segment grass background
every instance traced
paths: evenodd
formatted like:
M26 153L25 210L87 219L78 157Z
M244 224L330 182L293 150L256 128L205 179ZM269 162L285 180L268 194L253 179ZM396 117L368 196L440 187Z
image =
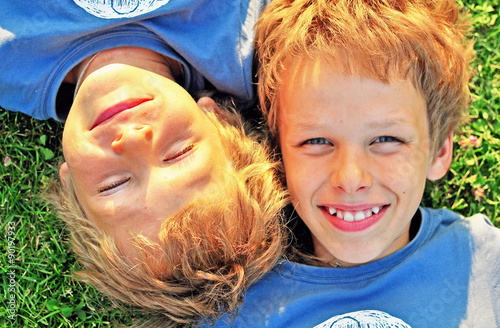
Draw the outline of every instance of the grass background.
M128 318L91 287L72 279L71 272L79 268L69 251L68 236L62 224L39 197L48 180L57 176L59 162L62 157L60 143L62 132L62 124L51 120L39 121L22 114L10 112L0 109L0 210L1 226L0 247L3 253L1 258L0 279L2 286L0 306L0 327L108 327L117 322L128 323ZM484 1L467 0L459 3L471 12L476 54L474 65L474 76L471 83L472 102L467 122L455 138L455 157L449 174L438 182L428 184L423 201L425 206L450 208L466 216L479 212L488 215L496 226L500 227L499 213L500 193L500 146L500 21L498 17L500 9L500 0ZM9 298L15 294L15 323L8 318ZM8 272L15 270L15 284L12 285Z

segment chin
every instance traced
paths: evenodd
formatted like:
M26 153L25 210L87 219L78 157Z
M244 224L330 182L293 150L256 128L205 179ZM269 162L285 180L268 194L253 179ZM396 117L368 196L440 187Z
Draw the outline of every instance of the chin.
M360 252L345 254L347 253L336 253L340 255L334 257L338 259L338 260L345 264L345 266L356 266L365 264L376 260L380 258L382 258L381 257L380 253L374 254L368 254L365 252L360 253Z

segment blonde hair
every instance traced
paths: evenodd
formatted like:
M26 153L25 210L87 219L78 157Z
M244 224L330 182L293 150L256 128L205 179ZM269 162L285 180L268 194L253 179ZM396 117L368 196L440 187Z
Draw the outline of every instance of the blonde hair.
M72 249L85 270L76 273L77 278L91 284L115 302L121 301L144 313L144 317L140 326L171 327L179 323L194 324L201 319L215 322L221 314L235 312L247 287L257 280L273 266L282 254L285 236L281 220L281 210L286 201L286 196L276 177L276 164L270 161L268 148L256 141L256 136L249 136L245 133L239 115L226 113L225 120L219 120L214 113L207 113L218 129L232 167L216 195L193 201L172 216L164 220L159 233L160 245L153 243L144 236L133 236L134 246L141 261L137 263L132 261L120 251L112 237L99 229L86 217L79 204L70 180L65 188L59 185L48 197L70 230ZM161 255L154 259L148 252L152 249L161 249Z
M377 1L355 0L274 0L266 7L257 24L256 43L260 64L258 72L260 105L272 133L279 138L277 126L280 88L286 81L281 80L289 63L293 63L304 57L336 60L345 67L338 68L346 74L358 73L388 83L393 76L412 79L414 86L423 95L427 108L432 154L442 145L448 136L457 126L468 104L469 63L473 44L465 40L466 24L459 18L457 4L452 0L381 0Z

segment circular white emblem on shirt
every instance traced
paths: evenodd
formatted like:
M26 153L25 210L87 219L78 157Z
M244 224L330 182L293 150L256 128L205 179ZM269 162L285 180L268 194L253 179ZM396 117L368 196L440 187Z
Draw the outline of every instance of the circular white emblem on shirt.
M97 17L108 19L133 17L153 11L169 2L171 0L74 0L76 4L89 13Z
M411 328L410 326L400 319L394 317L382 311L370 310L359 311L336 316L314 327L315 328L366 328L370 327L391 328Z

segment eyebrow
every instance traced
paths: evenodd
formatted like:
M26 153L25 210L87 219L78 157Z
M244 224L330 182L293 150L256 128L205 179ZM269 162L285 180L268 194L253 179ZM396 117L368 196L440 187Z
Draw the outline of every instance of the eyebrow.
M295 130L300 132L303 131L307 131L320 129L327 129L330 127L326 124L325 124L314 122L301 122L297 124L293 126L292 126Z
M409 124L408 120L403 117L399 117L397 118L385 120L373 121L368 124L368 128L371 129L383 129L390 128L396 126L408 126Z
M396 126L408 126L409 124L408 120L403 117L393 118L395 119L382 120L378 120L369 122L367 128L375 130L378 129L385 129L390 128ZM331 129L330 125L319 122L301 122L293 126L294 130L299 131L297 132L303 131L307 131L320 129Z

